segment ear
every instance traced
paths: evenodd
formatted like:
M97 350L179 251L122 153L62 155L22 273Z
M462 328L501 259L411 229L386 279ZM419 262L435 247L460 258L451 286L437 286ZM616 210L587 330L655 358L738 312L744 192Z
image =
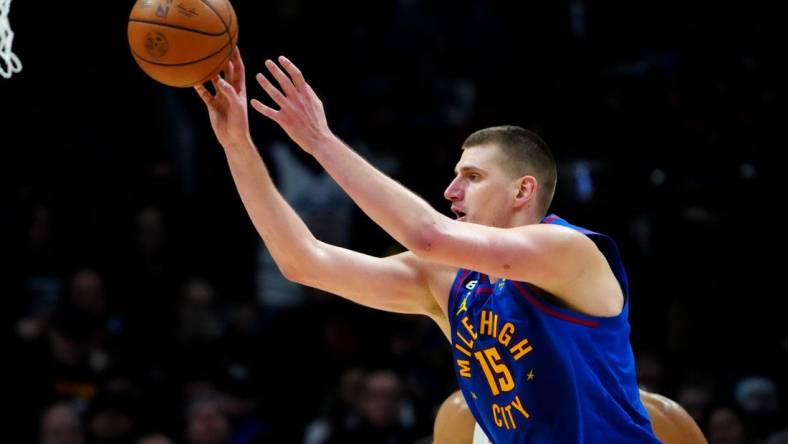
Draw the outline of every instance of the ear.
M515 183L517 187L515 197L514 206L519 208L530 204L531 203L536 202L536 198L538 189L538 180L533 176L527 175L519 178Z

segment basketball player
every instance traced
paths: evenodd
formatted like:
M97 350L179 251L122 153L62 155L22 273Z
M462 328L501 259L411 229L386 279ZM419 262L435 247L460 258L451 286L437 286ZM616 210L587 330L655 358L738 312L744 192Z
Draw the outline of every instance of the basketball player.
M555 215L546 215L557 183L555 162L545 143L536 134L518 127L494 127L475 132L464 142L455 177L444 193L457 219L444 216L406 188L372 167L331 132L320 100L291 61L279 59L287 74L271 60L265 63L281 90L258 72L256 79L279 109L273 109L254 99L250 102L257 111L280 125L292 140L316 159L366 214L410 251L382 259L319 242L277 191L249 133L243 61L236 50L224 74L214 80L215 96L201 86L195 89L206 104L214 132L225 151L232 176L248 214L283 274L290 280L339 295L363 305L394 312L423 314L433 319L452 343L454 367L465 400L484 433L495 443L658 443L638 394L633 356L629 340L627 277L615 244L609 237L573 225Z
M661 395L641 390L640 397L650 417L655 435L666 444L706 444L707 442L700 429L688 412L673 400Z
M650 417L656 437L665 444L708 444L700 429L689 414L680 405L666 397L640 389L640 397ZM434 424L433 439L434 444L483 444L489 442L475 421L459 390L448 396L438 410Z

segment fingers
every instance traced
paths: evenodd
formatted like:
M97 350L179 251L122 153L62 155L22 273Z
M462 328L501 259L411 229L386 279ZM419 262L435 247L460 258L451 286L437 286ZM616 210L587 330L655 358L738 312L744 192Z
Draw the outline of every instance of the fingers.
M228 60L224 70L224 75L223 77L227 79L229 83L230 83L235 86L235 68L233 62L230 60Z
M305 84L306 91L317 103L322 105L322 101L320 99L309 84Z
M274 62L270 60L266 60L265 64L269 71L277 81L282 88L286 96L293 96L297 92L291 80Z
M263 74L259 73L256 75L256 79L261 86L271 98L271 99L281 107L285 106L286 98Z
M216 90L218 95L220 94L229 100L234 99L236 95L236 92L232 85L229 84L225 79L219 76L211 80Z
M234 86L238 93L245 93L245 75L243 63L241 59L239 50L238 50L237 45L233 50L227 63L228 65L228 74L226 77L229 83Z
M306 82L301 72L290 60L283 56L280 56L278 59L289 75L295 87L298 91L305 92L306 90Z
M245 69L243 61L241 57L239 48L236 46L233 51L230 57L230 61L232 61L236 70L237 75L243 80L245 73Z
M216 77L211 79L211 82L214 88L215 93L214 100L216 100L220 94L220 87L218 81L218 79L221 77L217 75Z
M226 78L228 83L232 86L237 94L245 94L245 79L243 73L239 71L236 64L232 60L228 60L227 65L225 78Z
M210 93L204 86L200 84L201 85L195 85L194 88L197 93L202 100L209 108L212 107L214 98Z
M277 119L279 112L265 105L256 99L252 99L251 104L253 108L265 116L277 122Z

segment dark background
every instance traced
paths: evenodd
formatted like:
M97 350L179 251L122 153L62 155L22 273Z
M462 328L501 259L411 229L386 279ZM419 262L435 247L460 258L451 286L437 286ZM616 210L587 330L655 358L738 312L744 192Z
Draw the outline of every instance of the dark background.
M559 159L559 187L552 211L577 224L612 235L619 243L630 275L632 341L644 385L679 400L693 386L710 397L695 416L713 442L726 442L713 433L714 413L729 405L751 442L784 427L788 368L788 329L779 281L783 235L778 229L781 156L784 76L779 72L783 18L762 3L609 2L399 1L347 2L235 0L251 98L263 95L252 79L266 59L285 54L298 64L326 105L330 126L343 138L397 164L392 175L447 214L449 206L442 196L465 137L478 128L501 124L520 125L540 132ZM448 344L425 319L376 312L309 290L304 303L274 308L258 301L255 258L259 240L237 196L220 146L213 137L204 107L193 90L168 88L151 80L136 66L126 43L126 23L132 2L48 3L15 0L10 15L15 51L25 66L22 72L0 82L4 326L14 340L6 355L23 442L34 441L43 411L58 399L76 400L88 442L130 442L148 432L164 432L180 443L187 418L184 409L200 386L245 399L267 442L299 442L306 423L336 405L338 379L351 368L395 370L418 420L406 427L411 437L428 436L435 408L454 387ZM396 244L355 209L344 245L378 256L397 250ZM106 394L117 403L123 392L134 427L118 438L106 438L92 426ZM739 383L754 375L770 379L781 409L747 409L735 395ZM266 146L287 136L252 110L252 135L271 166ZM200 320L218 325L218 334L184 338L190 304L201 304ZM59 329L78 344L77 363L58 362L50 334ZM187 284L196 280L209 289L207 300L185 296ZM318 165L292 147L294 155L315 175ZM86 391L66 389L58 381L90 388ZM247 369L242 378L230 370L235 364ZM75 283L87 273L93 284Z

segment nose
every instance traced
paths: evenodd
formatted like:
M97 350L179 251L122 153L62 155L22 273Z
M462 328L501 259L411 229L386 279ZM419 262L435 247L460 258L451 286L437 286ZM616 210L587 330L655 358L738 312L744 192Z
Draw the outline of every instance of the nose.
M455 201L462 200L463 194L462 187L460 181L460 177L456 177L449 185L444 192L444 197L448 200L453 202Z

